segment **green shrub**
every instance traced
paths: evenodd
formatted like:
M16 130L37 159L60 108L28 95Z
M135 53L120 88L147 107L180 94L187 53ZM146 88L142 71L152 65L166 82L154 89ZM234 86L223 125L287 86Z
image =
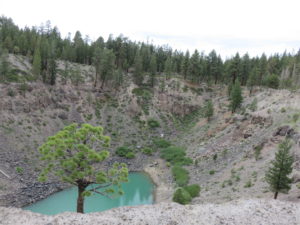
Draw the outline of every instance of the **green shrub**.
M179 166L174 166L172 169L172 174L177 185L181 187L186 186L188 184L189 178L189 174L187 170Z
M253 112L257 110L257 102L258 104L257 98L254 98L254 99L250 105L249 104L249 109Z
M189 192L182 188L178 188L175 192L173 196L173 201L183 205L187 204L191 202L192 198L189 193Z
M217 155L218 157L217 153L213 155L213 160L216 161L217 159Z
M171 144L169 141L168 141L162 138L157 138L153 140L153 144L158 148L166 148L172 145Z
M215 171L214 170L210 170L209 173L210 175L214 175L215 173Z
M11 97L14 97L16 94L12 88L9 88L7 92L7 95Z
M258 147L257 145L254 149L254 153L255 159L256 161L260 159L261 157L260 158L262 148L264 147L260 145Z
M126 154L126 158L131 159L135 157L135 154L133 152L129 152Z
M133 149L129 149L131 148L124 146L120 146L122 147L118 147L116 151L116 154L121 157L126 157L127 154L133 151L131 150Z
M160 127L160 123L156 120L154 119L149 119L147 122L148 126L151 128L155 128Z
M283 107L282 109L281 107L281 113L285 113L286 111L287 110Z
M299 118L299 114L294 114L293 117L293 121L296 123L297 122Z
M16 167L16 171L18 174L22 174L23 172L23 168L19 167Z
M151 91L146 88L136 88L132 90L132 93L139 97L143 98L142 99L147 101L148 100L152 98L152 94Z
M192 198L199 196L200 191L201 189L199 185L197 184L193 184L185 187L184 188L188 193L189 191L189 193Z
M252 184L251 180L249 180L249 182L248 180L244 186L245 188L249 188L254 185Z
M178 147L174 146L169 146L169 147L162 150L161 151L161 158L162 158L174 165L191 165L193 161L193 160L187 157L186 158L186 154L183 148Z
M143 148L142 151L144 154L148 155L152 155L153 151L151 148L145 147L147 148Z

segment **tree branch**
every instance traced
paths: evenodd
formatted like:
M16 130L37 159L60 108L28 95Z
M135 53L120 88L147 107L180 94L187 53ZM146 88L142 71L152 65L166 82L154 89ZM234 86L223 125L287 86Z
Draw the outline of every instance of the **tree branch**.
M96 190L88 190L94 192L109 198L112 199L114 199L112 197L107 194L104 193Z
M96 187L89 190L90 191L96 190L102 188L107 187L113 184L111 183L107 183L109 184L101 185L100 185Z

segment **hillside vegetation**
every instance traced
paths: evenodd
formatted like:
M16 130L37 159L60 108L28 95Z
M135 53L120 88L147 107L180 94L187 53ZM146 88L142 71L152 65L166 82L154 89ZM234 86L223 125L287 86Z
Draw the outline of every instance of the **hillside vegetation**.
M85 123L104 126L104 134L111 137L110 153L112 157L107 163L98 166L105 168L115 161L127 163L131 171L151 171L152 177L157 185L157 201L173 201L194 204L206 202L222 202L242 198L273 198L265 179L265 174L275 154L278 144L287 137L291 139L293 145L291 151L294 157L291 189L288 195L279 194L279 199L295 201L299 201L300 175L299 156L300 124L300 93L297 89L299 82L298 66L300 62L299 54L294 55L286 53L251 58L247 55L240 57L238 53L232 58L224 60L213 51L207 55L195 51L192 55L165 47L133 42L122 36L115 38L111 37L105 42L101 37L94 42L82 39L80 32L76 33L74 39L62 39L57 28L52 28L49 22L45 27L20 29L9 19L1 16L0 23L1 53L0 68L0 205L20 207L45 197L67 186L53 177L46 183L38 183L37 178L43 166L39 159L38 148L47 138L71 123ZM182 199L183 194L189 200Z

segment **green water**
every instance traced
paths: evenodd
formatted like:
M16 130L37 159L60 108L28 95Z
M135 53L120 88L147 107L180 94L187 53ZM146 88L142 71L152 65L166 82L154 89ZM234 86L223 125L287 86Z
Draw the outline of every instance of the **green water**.
M130 206L146 204L153 204L153 194L154 186L149 177L142 173L129 173L129 182L122 184L122 188L125 193L123 196L117 198L111 199L101 195L97 194L85 198L84 211L85 213L92 212L97 212L102 211L121 206ZM24 209L39 213L48 215L52 215L63 212L70 211L76 212L77 190L76 186L68 189L58 192L44 199L29 206L24 207Z

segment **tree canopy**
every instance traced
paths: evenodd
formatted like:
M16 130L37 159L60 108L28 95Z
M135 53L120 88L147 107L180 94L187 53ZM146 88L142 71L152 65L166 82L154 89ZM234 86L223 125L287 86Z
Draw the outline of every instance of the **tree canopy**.
M128 170L125 164L115 163L109 168L107 170L99 169L99 163L100 163L109 158L109 151L106 150L110 143L110 137L103 135L103 128L99 126L97 127L87 124L83 124L80 126L77 124L72 124L67 126L53 136L49 137L45 143L39 148L44 167L40 174L39 179L42 183L48 179L48 175L51 174L57 177L62 181L77 186L78 188L77 212L83 213L84 197L89 195L93 192L104 195L118 194L122 194L120 183L127 181L128 174ZM97 187L90 189L87 187L91 184L97 184ZM112 186L112 185L117 188L117 192ZM99 190L101 188L106 188L104 189Z
M294 161L292 155L290 155L290 153L291 143L287 139L282 142L278 145L278 150L275 154L275 158L272 162L271 160L271 165L266 174L265 178L267 182L270 186L270 190L274 192L274 199L276 199L278 195L279 191L281 193L286 193L289 191L291 187L292 179L287 176L292 173L292 165Z

